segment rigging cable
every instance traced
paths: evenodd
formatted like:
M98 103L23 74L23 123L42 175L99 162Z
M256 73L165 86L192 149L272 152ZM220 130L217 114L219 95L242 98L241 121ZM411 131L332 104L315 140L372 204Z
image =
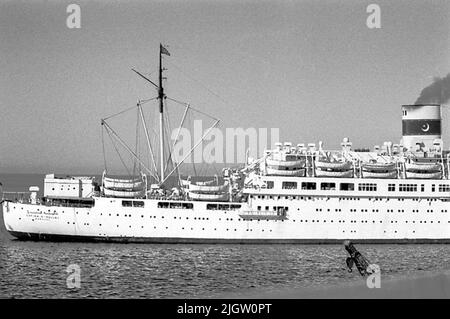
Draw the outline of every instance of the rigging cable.
M115 149L120 159L126 170L128 174L129 175L131 176L130 172L128 168L123 160L121 155L120 154L120 153L115 144L113 138L110 133L108 129L107 128L107 132L112 142L113 146Z
M139 108L137 108L137 114L136 125L136 129L135 148L135 152L138 157L139 157L139 120ZM136 172L136 168L137 164L138 164L136 159L134 159L133 172L133 176L135 176Z
M136 105L132 105L134 106L129 107L111 115L102 119L105 121L111 118L119 115L131 110L136 107ZM142 100L142 104L144 104L153 100L157 99L157 97L155 97L150 99L144 100Z

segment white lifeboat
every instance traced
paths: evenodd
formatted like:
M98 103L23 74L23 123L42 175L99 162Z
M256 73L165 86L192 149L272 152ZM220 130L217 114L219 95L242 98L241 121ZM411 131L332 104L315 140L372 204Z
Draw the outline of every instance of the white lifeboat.
M341 171L323 170L320 169L316 170L316 176L319 177L334 177L345 178L349 178L353 176L353 171L351 170Z
M362 170L368 172L385 172L394 171L396 168L396 164L392 162L393 163L384 163L377 162L373 163L363 163L361 166Z
M352 165L352 163L348 161L341 162L339 161L331 162L333 161L326 161L316 160L315 163L315 167L322 170L344 171L347 171L351 169Z
M228 200L228 194L226 193L221 193L213 194L215 193L210 194L204 193L197 193L189 192L188 195L189 198L193 200L213 201L224 201Z
M393 171L369 171L364 171L363 169L362 176L364 178L375 178L390 179L397 178L397 171L393 170Z
M405 169L408 171L419 171L434 172L441 171L441 164L437 163L425 163L412 162L408 163L405 163Z

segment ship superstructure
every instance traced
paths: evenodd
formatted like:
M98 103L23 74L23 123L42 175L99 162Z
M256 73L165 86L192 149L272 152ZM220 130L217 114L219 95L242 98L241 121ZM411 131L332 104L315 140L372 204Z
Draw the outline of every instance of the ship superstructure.
M12 193L4 192L3 209L5 227L10 233L20 239L177 243L209 242L214 243L327 243L345 240L373 242L450 242L450 153L444 150L441 135L441 106L436 104L402 106L403 137L399 144L387 142L370 150L354 150L348 138L343 139L340 150L326 150L321 142L304 144L278 143L260 158L249 162L243 167L223 170L223 176L206 179L176 177L177 186L165 187L168 179L176 173L180 163L172 163L171 169L155 163L152 170L142 165L147 171L126 179L104 173L100 182L84 177L69 177L57 178L53 175L46 175L43 197L39 198L37 187L30 188L31 195L25 198ZM136 72L157 87L160 104L160 126L164 125L163 113L165 96L161 81L162 77L161 55L169 53L162 45L160 51L160 81L158 86L140 73ZM166 163L163 143L164 130L160 129L160 164ZM101 121L111 135L116 134L107 122ZM137 154L129 149L132 155L137 158Z

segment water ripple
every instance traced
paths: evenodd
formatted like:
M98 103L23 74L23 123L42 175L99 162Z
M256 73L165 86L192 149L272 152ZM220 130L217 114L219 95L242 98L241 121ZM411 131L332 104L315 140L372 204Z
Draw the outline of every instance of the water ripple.
M252 290L267 292L282 288L296 288L361 280L356 273L348 273L345 268L346 253L341 245L140 245L19 242L5 238L0 240L0 298L131 298L212 297L227 293ZM358 246L371 261L380 265L383 276L388 277L395 275L448 269L450 262L450 245L360 245ZM65 269L71 264L78 264L81 270L81 287L77 289L68 289L66 282L68 274Z

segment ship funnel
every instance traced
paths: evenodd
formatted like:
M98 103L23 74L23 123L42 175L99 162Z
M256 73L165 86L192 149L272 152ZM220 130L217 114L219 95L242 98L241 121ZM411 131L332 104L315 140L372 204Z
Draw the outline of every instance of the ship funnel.
M427 152L434 149L434 143L436 139L441 139L441 104L415 104L413 105L402 105L402 139L404 147L409 151L416 152Z

